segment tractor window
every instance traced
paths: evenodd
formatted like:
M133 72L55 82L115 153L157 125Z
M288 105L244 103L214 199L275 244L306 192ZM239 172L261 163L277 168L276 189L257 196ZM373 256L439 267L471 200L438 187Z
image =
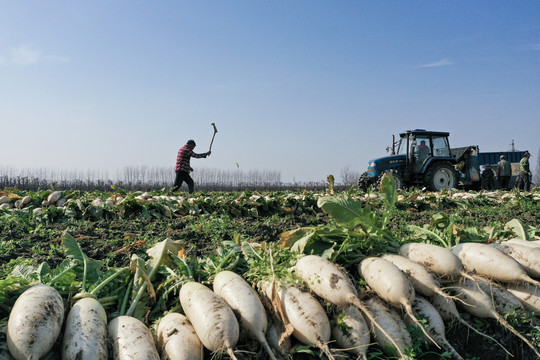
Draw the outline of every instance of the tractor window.
M404 155L408 154L407 153L407 139L406 137L402 137L401 136L400 141L398 148L397 154Z
M433 151L434 156L438 156L443 157L450 156L450 150L447 139L446 137L434 137L432 138L434 153Z

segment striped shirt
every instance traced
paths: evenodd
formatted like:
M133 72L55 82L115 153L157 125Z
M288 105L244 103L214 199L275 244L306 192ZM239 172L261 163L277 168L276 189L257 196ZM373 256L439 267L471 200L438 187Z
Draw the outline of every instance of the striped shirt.
M209 153L205 153L199 154L195 153L185 144L178 152L175 170L175 172L181 171L190 172L194 170L190 166L190 157L198 158L202 158L206 157Z

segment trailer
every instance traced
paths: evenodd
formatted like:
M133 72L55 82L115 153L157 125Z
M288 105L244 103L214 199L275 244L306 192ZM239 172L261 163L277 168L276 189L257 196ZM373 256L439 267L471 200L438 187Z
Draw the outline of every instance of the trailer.
M459 186L468 189L478 189L482 188L482 173L489 168L496 173L497 164L500 160L500 156L504 155L506 160L511 163L512 173L509 185L510 188L514 186L516 179L519 175L519 161L523 158L526 151L510 151L488 152L481 152L478 145L470 145L472 146L451 149L452 156L456 158L457 163L455 167L459 174ZM495 188L499 188L498 184L496 184Z

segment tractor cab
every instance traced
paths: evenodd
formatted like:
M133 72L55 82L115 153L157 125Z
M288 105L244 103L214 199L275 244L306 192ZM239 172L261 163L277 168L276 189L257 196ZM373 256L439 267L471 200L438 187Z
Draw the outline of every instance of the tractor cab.
M416 174L423 173L423 169L436 158L443 158L447 159L451 157L450 147L448 140L449 132L439 132L427 131L420 128L415 130L410 130L400 134L397 153L399 155L405 155L406 164L403 175L405 178L410 179Z

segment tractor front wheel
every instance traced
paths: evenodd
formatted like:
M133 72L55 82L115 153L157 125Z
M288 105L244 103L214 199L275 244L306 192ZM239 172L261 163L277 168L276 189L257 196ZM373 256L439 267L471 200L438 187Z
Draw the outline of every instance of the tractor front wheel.
M457 187L457 174L453 166L449 163L436 163L430 167L426 173L425 178L425 185L429 190L434 191L439 191L443 189L449 189Z

